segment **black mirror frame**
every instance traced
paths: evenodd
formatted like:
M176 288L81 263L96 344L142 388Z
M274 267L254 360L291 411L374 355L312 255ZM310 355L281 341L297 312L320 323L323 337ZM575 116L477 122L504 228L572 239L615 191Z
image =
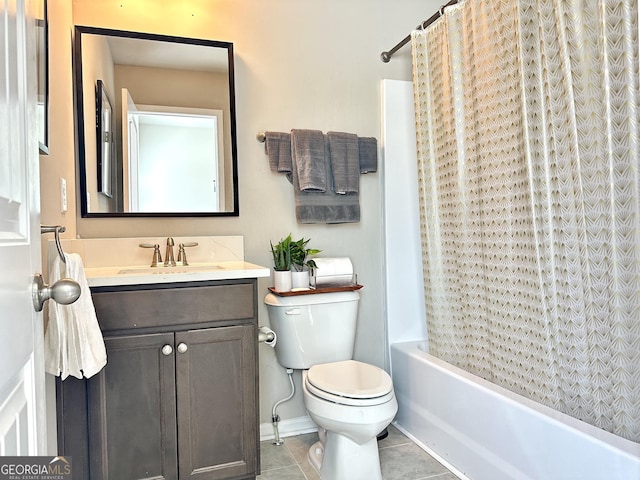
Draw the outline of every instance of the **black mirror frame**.
M76 158L79 174L77 187L80 194L81 218L114 218L133 217L137 218L170 217L226 217L239 216L239 197L238 174L236 114L235 97L235 80L233 43L220 41L169 36L165 35L118 30L76 25L74 29L73 47L74 91L76 106L75 116L76 136ZM86 165L86 152L84 126L84 113L82 67L82 50L81 39L83 33L116 36L166 42L183 43L227 49L230 109L230 127L232 162L233 210L222 212L146 212L142 213L126 212L87 212L86 182L87 178Z

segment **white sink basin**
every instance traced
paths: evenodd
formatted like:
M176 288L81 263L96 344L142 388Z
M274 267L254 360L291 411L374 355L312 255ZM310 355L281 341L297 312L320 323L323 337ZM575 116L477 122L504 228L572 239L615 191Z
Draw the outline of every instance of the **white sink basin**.
M211 271L225 268L216 264L201 264L199 265L193 265L169 267L163 265L155 267L135 267L122 269L116 272L119 275L127 275L134 274L138 275L143 274L158 274L162 275L169 274L181 274L200 271Z

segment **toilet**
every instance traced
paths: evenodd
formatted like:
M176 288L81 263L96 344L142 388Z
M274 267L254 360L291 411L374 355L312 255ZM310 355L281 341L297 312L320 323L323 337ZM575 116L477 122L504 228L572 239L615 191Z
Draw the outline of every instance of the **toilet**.
M319 441L310 448L308 456L323 480L382 480L376 436L385 429L393 419L398 408L390 376L381 368L352 359L355 339L358 303L361 295L356 291L335 292L280 296L271 293L265 296L271 328L276 334L275 352L279 363L286 368L302 370L303 401L310 417L318 426Z

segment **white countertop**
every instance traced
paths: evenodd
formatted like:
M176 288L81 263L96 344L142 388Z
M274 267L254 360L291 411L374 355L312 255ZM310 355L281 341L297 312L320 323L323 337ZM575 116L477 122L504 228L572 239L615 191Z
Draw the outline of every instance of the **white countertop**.
M242 261L225 261L212 263L192 263L188 266L165 267L133 266L86 267L85 274L90 287L165 283L252 278L267 277L271 275L269 268Z

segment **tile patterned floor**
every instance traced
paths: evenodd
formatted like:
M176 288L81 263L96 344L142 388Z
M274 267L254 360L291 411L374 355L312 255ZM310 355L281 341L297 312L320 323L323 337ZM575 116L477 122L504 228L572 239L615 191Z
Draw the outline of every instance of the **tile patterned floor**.
M383 480L458 480L455 476L432 457L420 448L393 426L389 426L389 436L379 442L379 449ZM319 476L307 459L307 453L310 446L318 440L316 433L302 435L285 438L285 445L277 446L273 445L270 440L261 442L261 458L262 474L256 478L260 480L319 480Z

